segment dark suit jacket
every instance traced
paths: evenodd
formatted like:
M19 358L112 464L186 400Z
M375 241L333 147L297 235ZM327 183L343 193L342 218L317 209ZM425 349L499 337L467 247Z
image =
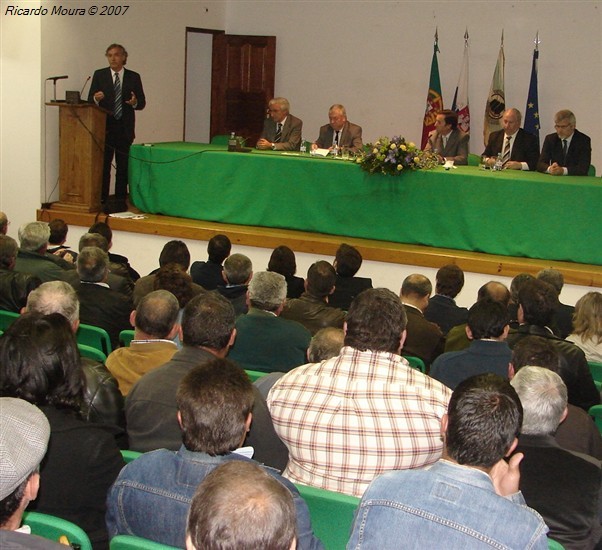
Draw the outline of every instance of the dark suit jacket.
M561 362L559 374L567 387L568 395L568 402L587 411L592 406L600 403L600 394L595 385L584 354L580 348L571 342L559 338L545 328L534 325L523 324L515 331L511 331L507 339L509 346L513 349L516 343L530 335L543 337L550 341L555 347L561 356Z
M131 280L124 278L126 277L109 272L108 276L107 283L111 289L116 291L131 299L133 295L134 286ZM64 279L67 282L77 289L80 280L77 271L70 271L65 274Z
M83 283L79 281L74 285L80 302L80 322L105 329L110 337L113 350L119 347L119 333L123 330L132 330L129 319L133 306L131 299L127 298L122 294L107 287L92 283Z
M339 135L339 147L348 147L350 151L357 152L361 150L363 146L362 137L362 128L358 125L346 121ZM331 125L327 124L320 128L319 136L315 143L319 146L318 147L327 149L332 146L334 131Z
M537 164L539 157L539 151L537 138L533 135L520 128L515 138L510 157L510 161L527 162L530 171L536 170ZM496 157L499 153L503 152L503 148L505 136L503 129L490 134L487 146L483 154L489 157Z
M441 331L437 325L425 319L421 311L414 307L403 304L407 315L407 335L402 350L405 355L420 357L428 368L431 364L443 351L445 339Z
M520 488L528 506L534 509L541 514L550 530L548 536L559 542L566 548L594 548L600 540L602 530L600 525L599 508L602 475L599 461L585 455L579 455L563 449L558 445L552 436L542 435L520 435L516 451L524 453L524 457L520 464Z
M140 75L125 68L124 71L122 86L122 120L126 134L132 143L135 137L135 115L134 108L126 103L131 97L132 91L137 99L137 104L135 110L141 110L145 108L146 103ZM115 97L113 77L110 67L106 67L95 71L92 80L88 97L89 103L94 103L94 94L99 91L103 92L105 97L99 104L100 107L112 113L107 119L107 131L109 131L111 122L115 120L112 115L114 109Z
M430 299L429 304L425 310L424 315L426 319L438 325L445 336L452 327L467 322L468 314L467 308L457 306L454 300L446 296L436 294Z
M302 121L289 113L282 129L281 141L274 144L275 150L294 150L299 151L302 137ZM272 142L274 141L277 128L276 124L271 118L267 118L264 123L264 127L260 137Z
M337 274L334 293L329 296L329 305L346 311L349 310L350 304L357 295L364 290L372 288L372 281L370 278L354 277L343 277Z
M562 154L562 141L556 133L548 134L544 141L537 168L541 172L546 172L550 164L555 162L562 167L566 167L568 171L568 175L579 175L584 176L588 174L589 167L591 163L591 140L587 135L575 130L569 147L565 161Z
M455 165L467 165L468 159L469 134L463 132L457 128L450 133L445 148L443 145L442 136L435 131L430 132L425 151L433 150L437 150L439 154L449 160L453 160Z

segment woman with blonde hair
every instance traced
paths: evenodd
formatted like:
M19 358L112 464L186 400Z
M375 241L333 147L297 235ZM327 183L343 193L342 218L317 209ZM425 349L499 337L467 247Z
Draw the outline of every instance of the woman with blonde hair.
M579 299L575 306L575 312L573 318L573 333L567 337L567 340L573 342L583 350L586 356L588 362L597 362L602 363L602 293L598 292L589 292Z

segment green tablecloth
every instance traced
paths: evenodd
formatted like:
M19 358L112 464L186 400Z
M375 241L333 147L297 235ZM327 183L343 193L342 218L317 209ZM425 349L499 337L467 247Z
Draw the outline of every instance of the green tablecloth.
M146 212L235 224L294 229L329 234L474 251L503 255L602 264L602 232L599 227L602 204L602 180L591 177L555 177L543 174L511 171L491 172L472 167L459 167L446 172L442 167L431 171L407 172L398 177L367 174L351 162L272 152L230 153L222 146L178 142L132 146L130 154L130 196L136 206Z

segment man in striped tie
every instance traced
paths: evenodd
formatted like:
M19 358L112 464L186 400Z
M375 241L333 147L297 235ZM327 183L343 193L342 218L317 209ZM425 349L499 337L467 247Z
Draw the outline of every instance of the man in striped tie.
M503 129L490 134L487 146L483 154L487 158L486 162L489 166L493 166L499 153L502 153L502 162L505 169L521 170L530 171L535 170L539 156L539 149L537 137L520 128L522 117L521 112L515 108L511 108L504 111L502 119Z
M302 121L298 118L290 114L290 105L287 99L280 97L270 99L268 106L268 118L266 118L261 136L257 143L256 147L263 150L298 151L300 148L302 136Z
M127 194L129 149L135 137L135 110L143 110L146 103L140 75L125 68L128 54L121 44L110 44L105 53L110 66L95 71L87 100L94 103L109 112L106 123L103 175L101 199L105 206L105 211L114 212L128 209L125 202ZM110 173L113 156L115 160L116 170L115 185L115 200L109 204Z

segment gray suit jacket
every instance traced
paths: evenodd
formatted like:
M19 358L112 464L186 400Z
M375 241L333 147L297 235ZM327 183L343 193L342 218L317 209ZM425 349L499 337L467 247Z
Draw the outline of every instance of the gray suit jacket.
M339 136L339 146L343 147L348 147L351 151L356 152L360 151L363 147L362 136L362 129L360 126L347 121L344 125ZM327 149L332 146L334 131L330 124L320 127L319 137L316 141L318 147Z
M274 150L299 150L302 137L302 121L289 113L284 124L282 131L281 141L274 144ZM264 127L260 137L272 142L274 141L277 129L276 124L271 118L267 118L264 123Z
M468 155L469 135L456 128L450 134L445 147L444 148L441 135L434 131L429 134L429 138L425 148L426 151L435 150L442 156L449 160L453 160L455 165L467 165L468 161Z

